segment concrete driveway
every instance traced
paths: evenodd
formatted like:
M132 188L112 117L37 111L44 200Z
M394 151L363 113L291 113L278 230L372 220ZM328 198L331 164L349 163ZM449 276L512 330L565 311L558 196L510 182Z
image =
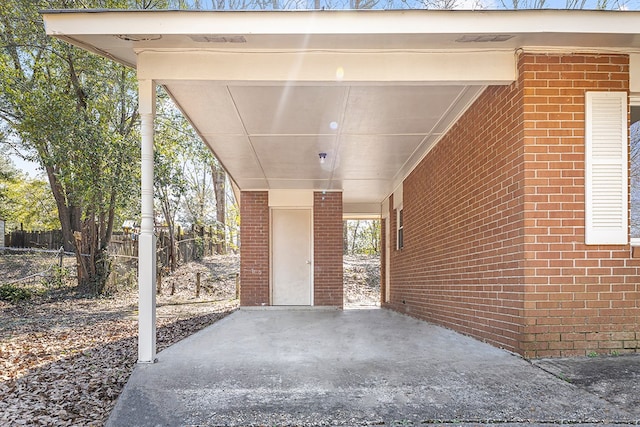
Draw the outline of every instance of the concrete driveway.
M638 422L639 414L608 402L509 353L446 329L383 309L361 310L247 310L243 309L160 353L156 364L137 366L110 417L107 426L249 426L380 425L391 426L429 424L464 425L499 424L503 425L626 424Z

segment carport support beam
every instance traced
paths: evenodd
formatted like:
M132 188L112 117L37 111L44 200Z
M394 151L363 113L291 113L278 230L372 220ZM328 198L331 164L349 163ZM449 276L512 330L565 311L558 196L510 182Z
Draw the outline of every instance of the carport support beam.
M139 307L138 344L138 363L154 363L156 354L156 238L154 232L154 215L153 211L154 193L154 129L155 107L155 85L153 80L139 80L139 110L141 121L141 222L138 251Z

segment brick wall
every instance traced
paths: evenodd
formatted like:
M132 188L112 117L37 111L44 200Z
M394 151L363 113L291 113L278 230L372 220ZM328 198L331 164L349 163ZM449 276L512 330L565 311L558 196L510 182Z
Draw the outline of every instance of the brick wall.
M524 224L523 151L521 142L524 128L520 119L522 114L522 92L516 84L509 87L489 87L403 183L404 234L404 249L396 250L396 210L392 211L391 298L389 306L399 311L443 325L514 351L518 349L522 321L524 282Z
M555 356L596 352L637 351L639 339L640 263L631 257L629 246L584 246L584 91L589 90L626 90L628 86L628 58L623 55L543 55L523 54L519 60L519 79L510 86L489 87L404 182L404 249L395 250L396 212L392 212L391 300L387 307L438 323L530 357Z
M241 217L241 254L240 269L241 291L241 306L269 305L269 216L268 192L262 191L247 191L241 193L240 213Z
M343 225L342 192L315 192L314 197L314 209L313 213L314 219L314 305L321 306L332 306L343 307Z
M522 353L534 357L566 355L583 355L590 352L604 353L638 351L640 336L640 264L640 260L631 258L629 246L584 246L584 120L585 90L628 90L629 64L627 55L523 55L519 64L524 87L525 159L525 227L526 232L525 259L526 288Z

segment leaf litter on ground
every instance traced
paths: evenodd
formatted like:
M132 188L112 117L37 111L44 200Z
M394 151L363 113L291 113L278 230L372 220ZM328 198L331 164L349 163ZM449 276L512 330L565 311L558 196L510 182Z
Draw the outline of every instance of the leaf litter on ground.
M137 293L135 289L121 290L114 296L102 298L84 298L75 296L70 288L68 293L56 292L56 296L42 295L30 301L16 305L0 302L2 317L0 321L0 425L94 426L103 425L136 364L137 356ZM161 294L157 296L157 346L160 351L231 313L239 306L235 296L235 274L240 269L237 255L221 256L215 255L200 262L193 262L179 267L175 273L163 280ZM195 274L198 270L201 274L200 297L195 298ZM168 281L174 281L175 294L169 295Z
M99 426L105 423L117 399L135 366L137 358L137 290L121 289L111 297L87 298L75 296L70 288L41 295L30 301L16 305L0 302L0 426L34 425L59 426ZM172 274L163 278L157 298L157 346L160 351L222 318L237 309L236 290L236 277L239 271L239 257L235 255L214 255L203 260L182 265ZM345 306L374 306L379 300L379 256L346 256L344 262ZM196 297L196 279L200 272L200 295Z

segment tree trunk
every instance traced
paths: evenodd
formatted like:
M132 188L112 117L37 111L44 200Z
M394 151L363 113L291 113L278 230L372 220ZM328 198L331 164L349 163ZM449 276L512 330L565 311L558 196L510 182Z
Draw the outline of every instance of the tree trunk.
M348 239L348 221L344 220L343 223L343 254L347 256L349 248Z
M107 249L113 223L113 208L108 213L109 218L106 230L102 230L93 213L88 213L85 220L82 220L82 208L73 204L65 195L52 167L48 166L45 168L56 204L61 225L65 250L75 252L78 287L78 292L94 295L102 294L110 272L110 262Z
M226 175L224 169L216 162L211 165L214 189L216 201L216 253L221 254L225 254L227 250L226 243L225 221L226 217L226 202L225 181Z
M175 230L175 226L174 219L170 211L170 203L167 197L165 197L162 202L162 209L168 229L168 238L169 242L167 248L167 259L169 268L171 272L175 271L177 267L176 254L175 245L176 247Z
M58 210L58 215L61 225L63 237L63 243L65 251L73 251L75 247L71 217L71 209L67 206L63 191L63 190L57 180L54 169L50 166L46 166L45 168L50 185Z
M358 230L360 225L360 221L358 220L356 220L356 224L354 229L353 232L353 237L352 242L351 253L352 255L355 254L356 244L357 240Z

